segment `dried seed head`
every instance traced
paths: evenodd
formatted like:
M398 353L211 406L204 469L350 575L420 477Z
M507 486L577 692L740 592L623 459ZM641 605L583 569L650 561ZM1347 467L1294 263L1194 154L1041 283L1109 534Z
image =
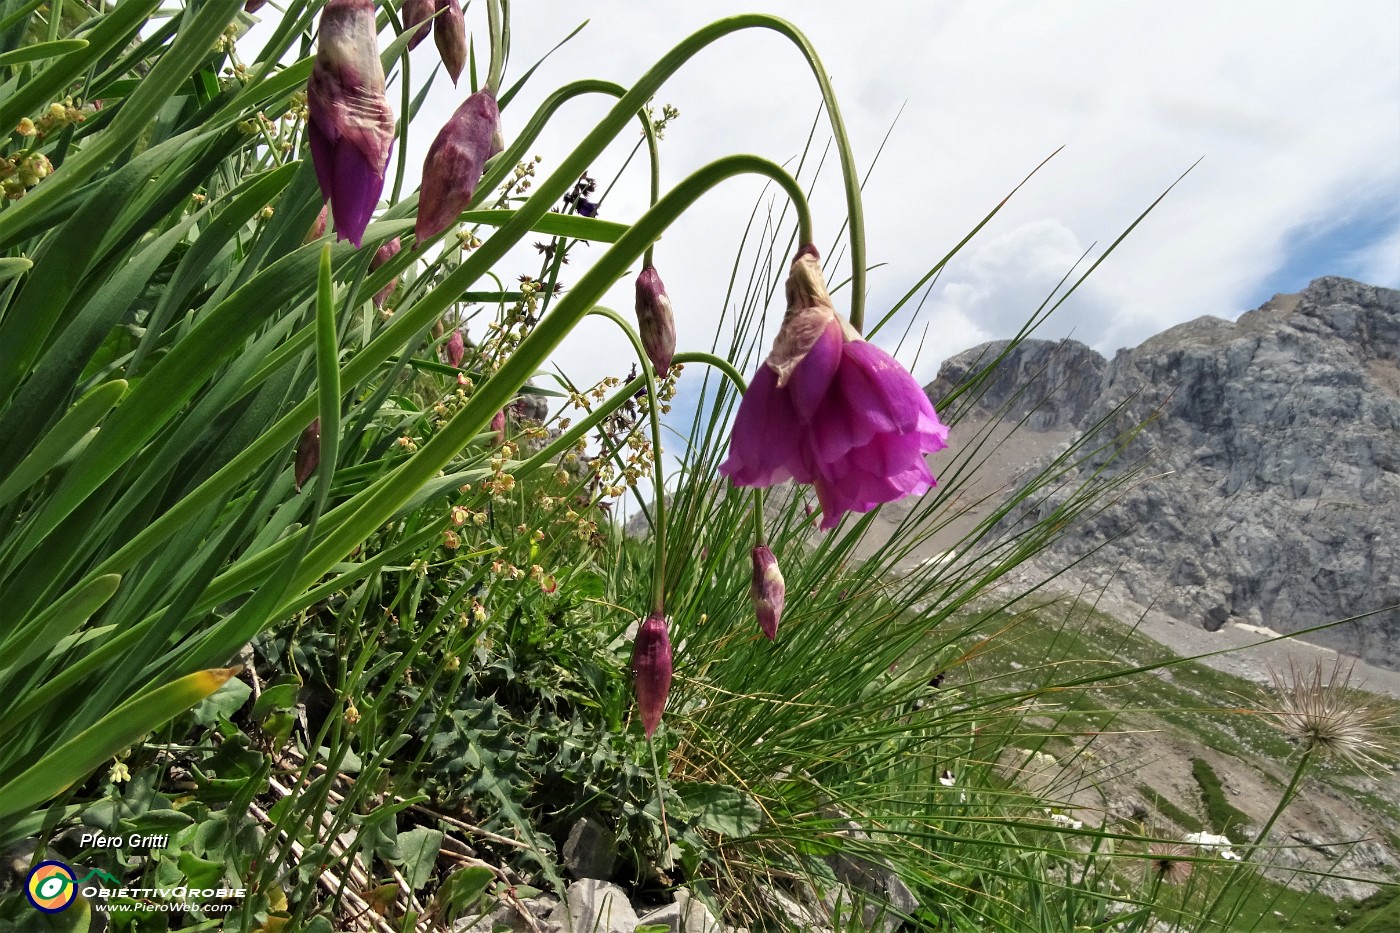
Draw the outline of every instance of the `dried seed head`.
M1148 871L1163 883L1171 885L1179 884L1189 877L1193 868L1193 862L1189 860L1193 853L1192 848L1182 843L1154 843L1149 849L1150 858L1148 864Z
M1362 692L1350 684L1354 664L1345 664L1338 658L1328 673L1320 660L1309 670L1302 670L1291 660L1287 679L1271 668L1270 675L1276 694L1277 709L1268 711L1288 735L1307 753L1317 753L1342 760L1365 770L1381 765L1378 757L1393 757L1397 750L1397 729L1400 719L1393 704L1380 697Z

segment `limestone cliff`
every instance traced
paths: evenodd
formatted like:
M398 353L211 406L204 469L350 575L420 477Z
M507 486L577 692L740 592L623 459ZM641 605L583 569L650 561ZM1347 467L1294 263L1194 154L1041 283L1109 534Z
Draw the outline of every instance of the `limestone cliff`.
M1030 340L1013 349L987 380L943 407L977 416L1004 410L1033 431L1145 428L1107 468L1108 474L1147 459L1156 478L1140 483L1061 542L1059 559L1102 549L1077 569L1104 583L1110 574L1136 598L1208 629L1236 619L1289 633L1368 612L1369 617L1307 636L1385 666L1400 669L1400 549L1400 292L1332 277L1317 279L1299 294L1279 296L1232 322L1207 316L1179 325L1107 360L1081 343ZM949 360L927 390L937 406L1005 351L1005 342L975 348ZM1085 473L1102 465L1096 460L1081 466Z

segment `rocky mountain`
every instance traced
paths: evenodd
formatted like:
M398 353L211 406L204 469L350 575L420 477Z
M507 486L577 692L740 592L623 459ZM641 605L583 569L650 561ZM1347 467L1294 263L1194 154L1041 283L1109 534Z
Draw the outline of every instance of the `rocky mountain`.
M1372 663L1400 670L1400 447L1400 292L1327 276L1297 294L1279 295L1234 322L1207 316L1176 326L1107 360L1081 342L1028 340L1009 349L1006 342L987 344L949 359L927 391L941 412L958 419L1013 415L1032 433L1125 435L1144 426L1115 456L1110 448L1079 465L1080 479L1148 466L1114 503L1082 524L1059 544L1059 564L1099 549L1074 570L1086 583L1124 586L1133 600L1212 631L1230 620L1292 633L1366 613L1367 617L1306 635L1310 639L1363 657ZM1000 365L981 382L969 381L1000 357Z

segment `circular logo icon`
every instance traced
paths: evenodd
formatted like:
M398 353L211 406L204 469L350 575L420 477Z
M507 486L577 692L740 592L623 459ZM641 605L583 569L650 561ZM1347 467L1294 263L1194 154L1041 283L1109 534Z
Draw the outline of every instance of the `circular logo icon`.
M38 910L48 913L56 913L67 908L76 897L77 892L75 875L70 867L60 861L45 861L36 866L29 874L26 885L26 895L30 903Z

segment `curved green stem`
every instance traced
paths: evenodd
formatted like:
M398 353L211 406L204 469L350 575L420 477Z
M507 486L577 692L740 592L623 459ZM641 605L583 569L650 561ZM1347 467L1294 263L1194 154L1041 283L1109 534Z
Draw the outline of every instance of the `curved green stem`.
M802 45L806 40L789 23L765 14L748 14L712 23L683 40L647 71L549 176L539 183L514 216L444 279L442 285L399 313L362 350L344 363L342 385L357 385L437 317L527 233L533 224L553 207L667 78L698 52L729 33L748 28L771 28ZM219 496L242 481L253 464L265 461L294 440L314 414L316 402L311 398L297 405L242 452L93 571L94 576L132 565L195 513L219 500ZM541 107L523 135L484 176L477 193L484 200L522 156L550 114L567 99L589 92L610 92L617 86L603 81L579 81L555 92ZM812 238L810 214L800 185L771 163L746 156L780 173L784 187L799 206L800 234L807 243ZM644 233L649 237L632 254L633 260L669 221L655 221L663 198L619 242L633 243L645 220L653 218ZM383 285L412 259L406 250L379 270ZM409 198L390 209L387 220L410 216L417 199ZM526 358L519 352L520 370L533 369L544 356ZM683 197L686 205L701 193L697 189ZM547 338L546 353L561 336ZM680 203L679 188L666 197ZM557 315L568 297L550 315ZM531 374L527 370L519 385Z
M652 518L655 558L653 577L653 611L665 614L666 553L666 509L661 446L661 433L655 373L640 337L635 328L618 313L607 308L595 307L588 314L602 316L614 321L629 339L638 358L642 376L646 382L648 408L653 450L654 510Z
M673 358L673 363L700 362L711 366L722 372L737 388L741 395L747 392L747 383L739 372L728 360L711 353L699 351L676 354ZM756 545L766 545L767 541L763 515L764 493L763 488L754 488L752 492L755 538Z
M498 96L505 62L505 25L500 0L487 0L488 22L491 47L489 69L485 88L490 91L493 97Z
M650 118L644 114L642 116L650 162L650 199L649 204L654 205L660 197L659 153L654 127ZM649 244L645 252L643 262L644 266L653 266L654 243Z
M481 431L557 347L594 304L659 235L703 194L734 175L754 173L772 178L789 191L797 205L802 227L810 231L810 216L801 188L779 165L752 155L734 155L714 161L691 175L642 215L521 342L492 378L483 383L451 420L407 461L358 497L360 503L336 534L315 547L303 563L292 585L298 589L312 584L325 568L343 557L347 541L362 541L407 501ZM454 293L446 285L420 301L410 313L425 305L432 306ZM500 236L499 232L447 279L448 283L481 256Z

